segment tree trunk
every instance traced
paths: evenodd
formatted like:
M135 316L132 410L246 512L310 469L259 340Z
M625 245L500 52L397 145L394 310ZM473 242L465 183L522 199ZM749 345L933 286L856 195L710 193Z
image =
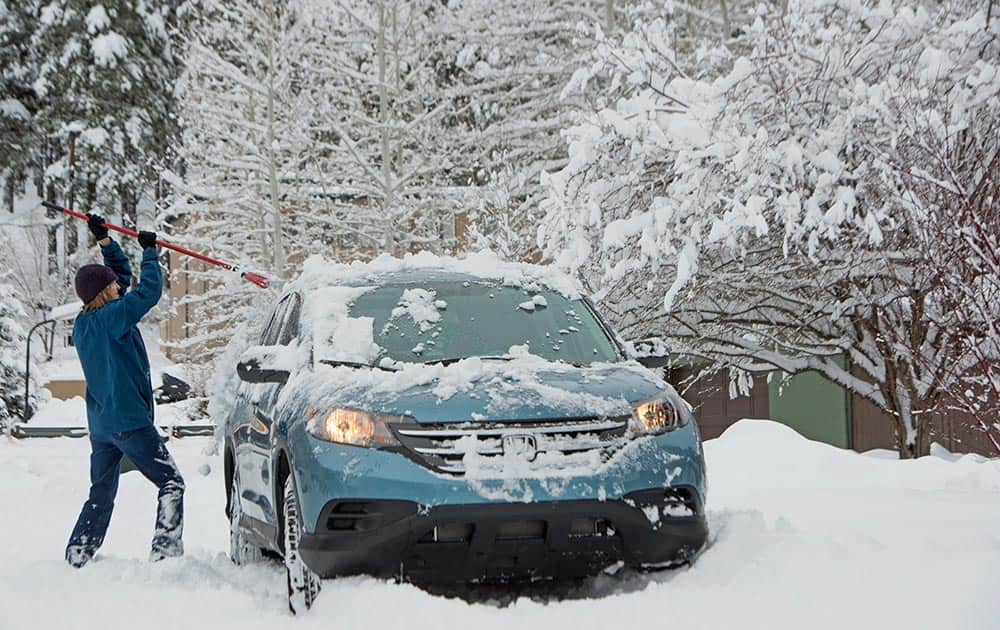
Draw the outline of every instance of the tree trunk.
M900 459L914 459L930 455L931 414L925 412L914 416L914 409L901 409L896 397L886 397L893 409L886 410L893 419L896 447ZM907 427L902 418L907 415L913 418L913 431L908 435Z
M388 253L393 254L395 246L393 231L393 223L390 219L393 209L392 154L390 146L390 140L388 124L388 96L386 88L387 72L387 51L386 34L387 24L386 7L384 1L379 3L379 29L377 41L378 80L379 86L379 117L381 129L381 163L383 193L382 198L384 217L387 229L385 234L384 247Z
M79 134L76 132L70 132L68 140L68 175L66 199L66 207L72 209L76 210L76 139ZM75 220L66 220L64 217L63 221L66 226L64 241L64 254L68 258L75 254L78 248L77 229L77 225Z
M267 163L272 220L273 258L274 273L281 278L285 262L282 239L282 226L278 177L276 165L277 158L274 147L275 141L275 113L274 98L275 92L274 43L278 33L277 16L275 6L272 2L269 6L269 32L267 42L267 63L268 63L266 112L267 120L266 136L267 140Z
M13 173L9 173L5 179L4 194L4 204L10 213L14 212L15 189L15 185L14 183L16 175Z
M46 209L46 217L48 221L47 234L48 274L51 275L57 273L60 267L59 246L58 231L59 233L61 215L54 210ZM55 185L48 183L46 199L56 199L56 194Z

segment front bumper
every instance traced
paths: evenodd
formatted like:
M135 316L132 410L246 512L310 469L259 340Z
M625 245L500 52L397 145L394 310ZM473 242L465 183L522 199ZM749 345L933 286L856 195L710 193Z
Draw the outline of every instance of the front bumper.
M396 452L348 446L317 440L305 431L301 422L293 426L288 437L292 468L295 475L306 533L317 533L314 528L321 520L321 512L331 499L406 500L429 508L491 504L532 504L573 501L613 501L645 489L690 486L703 502L706 492L703 459L694 422L676 431L635 441L629 444L603 466L579 473L496 479L441 475Z
M616 500L576 500L529 503L482 503L424 508L410 501L353 499L330 501L325 505L313 533L304 533L299 550L307 565L323 577L363 574L385 577L400 577L416 582L445 583L581 577L591 575L620 562L633 567L661 567L688 561L704 546L708 532L699 493L690 486L640 490Z

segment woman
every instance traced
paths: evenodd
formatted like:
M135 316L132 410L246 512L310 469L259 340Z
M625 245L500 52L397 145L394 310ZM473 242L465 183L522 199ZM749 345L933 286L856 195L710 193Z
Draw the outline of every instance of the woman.
M119 245L109 238L103 218L89 214L88 225L101 248L105 265L94 264L82 266L76 274L75 289L85 306L74 322L73 338L86 380L86 399L89 433L92 450L90 461L91 489L66 548L67 563L78 568L86 564L102 544L110 521L118 485L119 467L123 455L127 455L142 474L159 488L157 519L150 557L153 561L182 555L183 501L184 481L153 424L153 398L148 358L137 323L160 299L162 284L154 232L140 232L137 239L143 250L140 280L134 290L128 291L131 279L130 265Z

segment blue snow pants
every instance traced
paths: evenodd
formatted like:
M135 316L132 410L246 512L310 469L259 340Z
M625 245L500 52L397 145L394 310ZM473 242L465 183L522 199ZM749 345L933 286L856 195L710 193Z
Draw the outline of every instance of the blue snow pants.
M151 554L152 558L182 555L183 505L184 482L174 462L153 425L138 429L101 436L90 435L92 450L90 461L91 488L89 496L83 507L66 548L66 560L77 567L91 558L103 542L110 520L118 487L120 462L126 454L142 474L159 488L157 515Z

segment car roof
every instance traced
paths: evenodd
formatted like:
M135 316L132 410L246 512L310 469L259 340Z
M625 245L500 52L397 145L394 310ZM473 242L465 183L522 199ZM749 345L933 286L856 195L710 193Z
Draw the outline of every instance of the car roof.
M367 262L338 263L319 256L312 256L304 262L301 274L287 285L287 290L306 294L325 287L366 287L386 285L413 285L431 283L490 282L536 290L551 289L571 299L580 298L583 293L580 282L552 265L504 261L491 252L478 252L461 257L439 256L424 251L399 258L383 255Z
M368 276L345 279L333 283L339 286L359 287L357 286L414 285L433 283L493 282L498 283L503 281L502 277L489 277L441 269L422 269L415 270L374 273Z

